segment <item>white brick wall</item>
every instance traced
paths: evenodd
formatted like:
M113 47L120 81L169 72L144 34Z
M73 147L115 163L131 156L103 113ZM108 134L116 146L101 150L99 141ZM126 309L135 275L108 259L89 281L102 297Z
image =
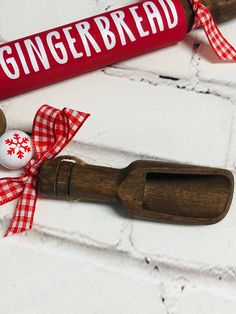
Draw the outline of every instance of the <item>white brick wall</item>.
M124 313L131 314L158 313L179 314L196 313L233 314L236 310L236 205L234 200L228 216L217 225L190 227L134 220L126 216L122 208L88 203L72 203L40 199L37 206L34 229L26 234L5 239L0 238L1 261L0 266L0 314L63 313L80 313L93 314ZM59 107L70 106L93 114L66 150L69 154L78 156L87 162L116 167L123 167L136 159L154 159L228 168L234 172L236 163L236 119L235 115L236 97L236 65L220 63L213 58L202 32L197 31L189 35L184 42L174 46L42 89L1 102L0 106L7 115L9 128L30 129L35 110L44 102ZM49 0L31 1L1 0L0 5L0 34L2 42L36 32L130 3L132 0L99 0L59 1ZM0 207L1 235L12 217L14 202ZM220 27L235 46L236 22L230 22ZM1 168L0 177L8 174Z

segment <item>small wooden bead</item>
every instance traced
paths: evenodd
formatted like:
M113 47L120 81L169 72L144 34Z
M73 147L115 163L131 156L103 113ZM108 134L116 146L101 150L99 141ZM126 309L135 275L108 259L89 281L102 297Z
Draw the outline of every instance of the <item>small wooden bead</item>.
M0 108L0 136L5 132L6 128L6 119L4 114L2 110Z

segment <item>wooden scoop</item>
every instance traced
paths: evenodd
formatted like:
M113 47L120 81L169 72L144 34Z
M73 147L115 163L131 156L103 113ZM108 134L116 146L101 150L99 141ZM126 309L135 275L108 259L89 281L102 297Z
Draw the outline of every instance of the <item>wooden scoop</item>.
M227 214L232 200L234 184L234 180L231 172L221 169L158 162L154 161L135 161L127 167L123 169L117 169L86 164L79 160L76 160L72 157L61 157L44 162L40 169L38 185L38 190L41 195L52 198L87 201L108 202L121 202L130 215L140 218L171 222L191 224L210 224L218 222Z

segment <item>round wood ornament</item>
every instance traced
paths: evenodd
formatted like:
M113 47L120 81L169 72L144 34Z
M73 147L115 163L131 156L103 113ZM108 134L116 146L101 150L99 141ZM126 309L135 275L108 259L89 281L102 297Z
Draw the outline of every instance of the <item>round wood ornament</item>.
M0 136L5 132L6 128L6 118L2 110L0 108Z

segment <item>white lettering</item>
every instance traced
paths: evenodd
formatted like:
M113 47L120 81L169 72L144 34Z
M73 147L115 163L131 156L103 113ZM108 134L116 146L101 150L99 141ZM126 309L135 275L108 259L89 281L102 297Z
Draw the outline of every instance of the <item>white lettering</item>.
M23 52L19 43L15 43L15 46L19 56L23 69L25 74L29 74L30 72L28 66L26 62L26 60L24 56Z
M85 21L86 22L82 22L75 25L81 37L86 53L87 56L91 56L91 53L88 42L89 41L97 53L101 52L101 50L100 48L90 33L89 34L90 25L89 23Z
M135 6L130 8L130 11L134 19L138 30L141 37L144 37L149 35L149 31L144 31L144 29L142 27L141 23L143 20L143 18L139 16L138 15L136 11L137 11L138 7L139 6Z
M67 28L63 28L63 31L67 40L68 44L72 54L75 59L80 58L84 55L83 54L82 52L77 52L75 48L74 44L76 41L76 39L72 37L71 38L70 29L71 31L72 27L65 27Z
M54 57L55 61L60 64L65 64L68 60L68 56L65 47L62 42L59 42L54 45L52 41L53 39L53 37L57 39L60 39L60 35L57 31L53 31L53 32L48 33L46 38L47 42L48 45L53 57ZM56 49L59 50L62 56L61 58L56 51Z
M178 23L178 19L177 12L175 6L172 1L173 0L166 0L167 4L168 4L170 9L173 16L173 22L171 22L171 20L169 12L165 3L163 0L159 0L159 2L161 5L165 14L167 21L169 29L170 29L174 28L177 24Z
M33 66L35 72L39 72L39 68L35 55L35 52L44 67L47 71L50 67L49 62L47 57L46 52L41 39L38 35L35 39L37 46L29 39L24 40L24 42L30 58L32 66Z
M19 67L18 67L16 62L14 58L12 57L5 60L3 55L4 53L4 51L8 54L12 53L12 51L11 47L7 46L3 46L5 47L0 48L0 63L5 73L8 77L8 78L13 79L18 79L20 76ZM12 73L7 65L11 65L13 69L13 71Z
M94 20L96 23L99 29L105 44L106 48L109 50L115 47L116 41L116 39L114 33L110 31L110 22L108 18L103 16L98 17L94 18Z
M159 11L153 2L149 1L148 1L144 3L143 2L143 6L148 18L152 31L153 34L157 33L157 29L154 20L155 19L157 20L158 26L161 32L162 31L164 30L164 26L163 23L162 18Z
M111 12L111 16L113 20L116 25L118 31L121 39L121 42L123 46L126 45L126 41L123 29L124 29L127 34L132 42L136 40L133 34L127 25L124 21L125 15L123 11L116 11L112 13Z

